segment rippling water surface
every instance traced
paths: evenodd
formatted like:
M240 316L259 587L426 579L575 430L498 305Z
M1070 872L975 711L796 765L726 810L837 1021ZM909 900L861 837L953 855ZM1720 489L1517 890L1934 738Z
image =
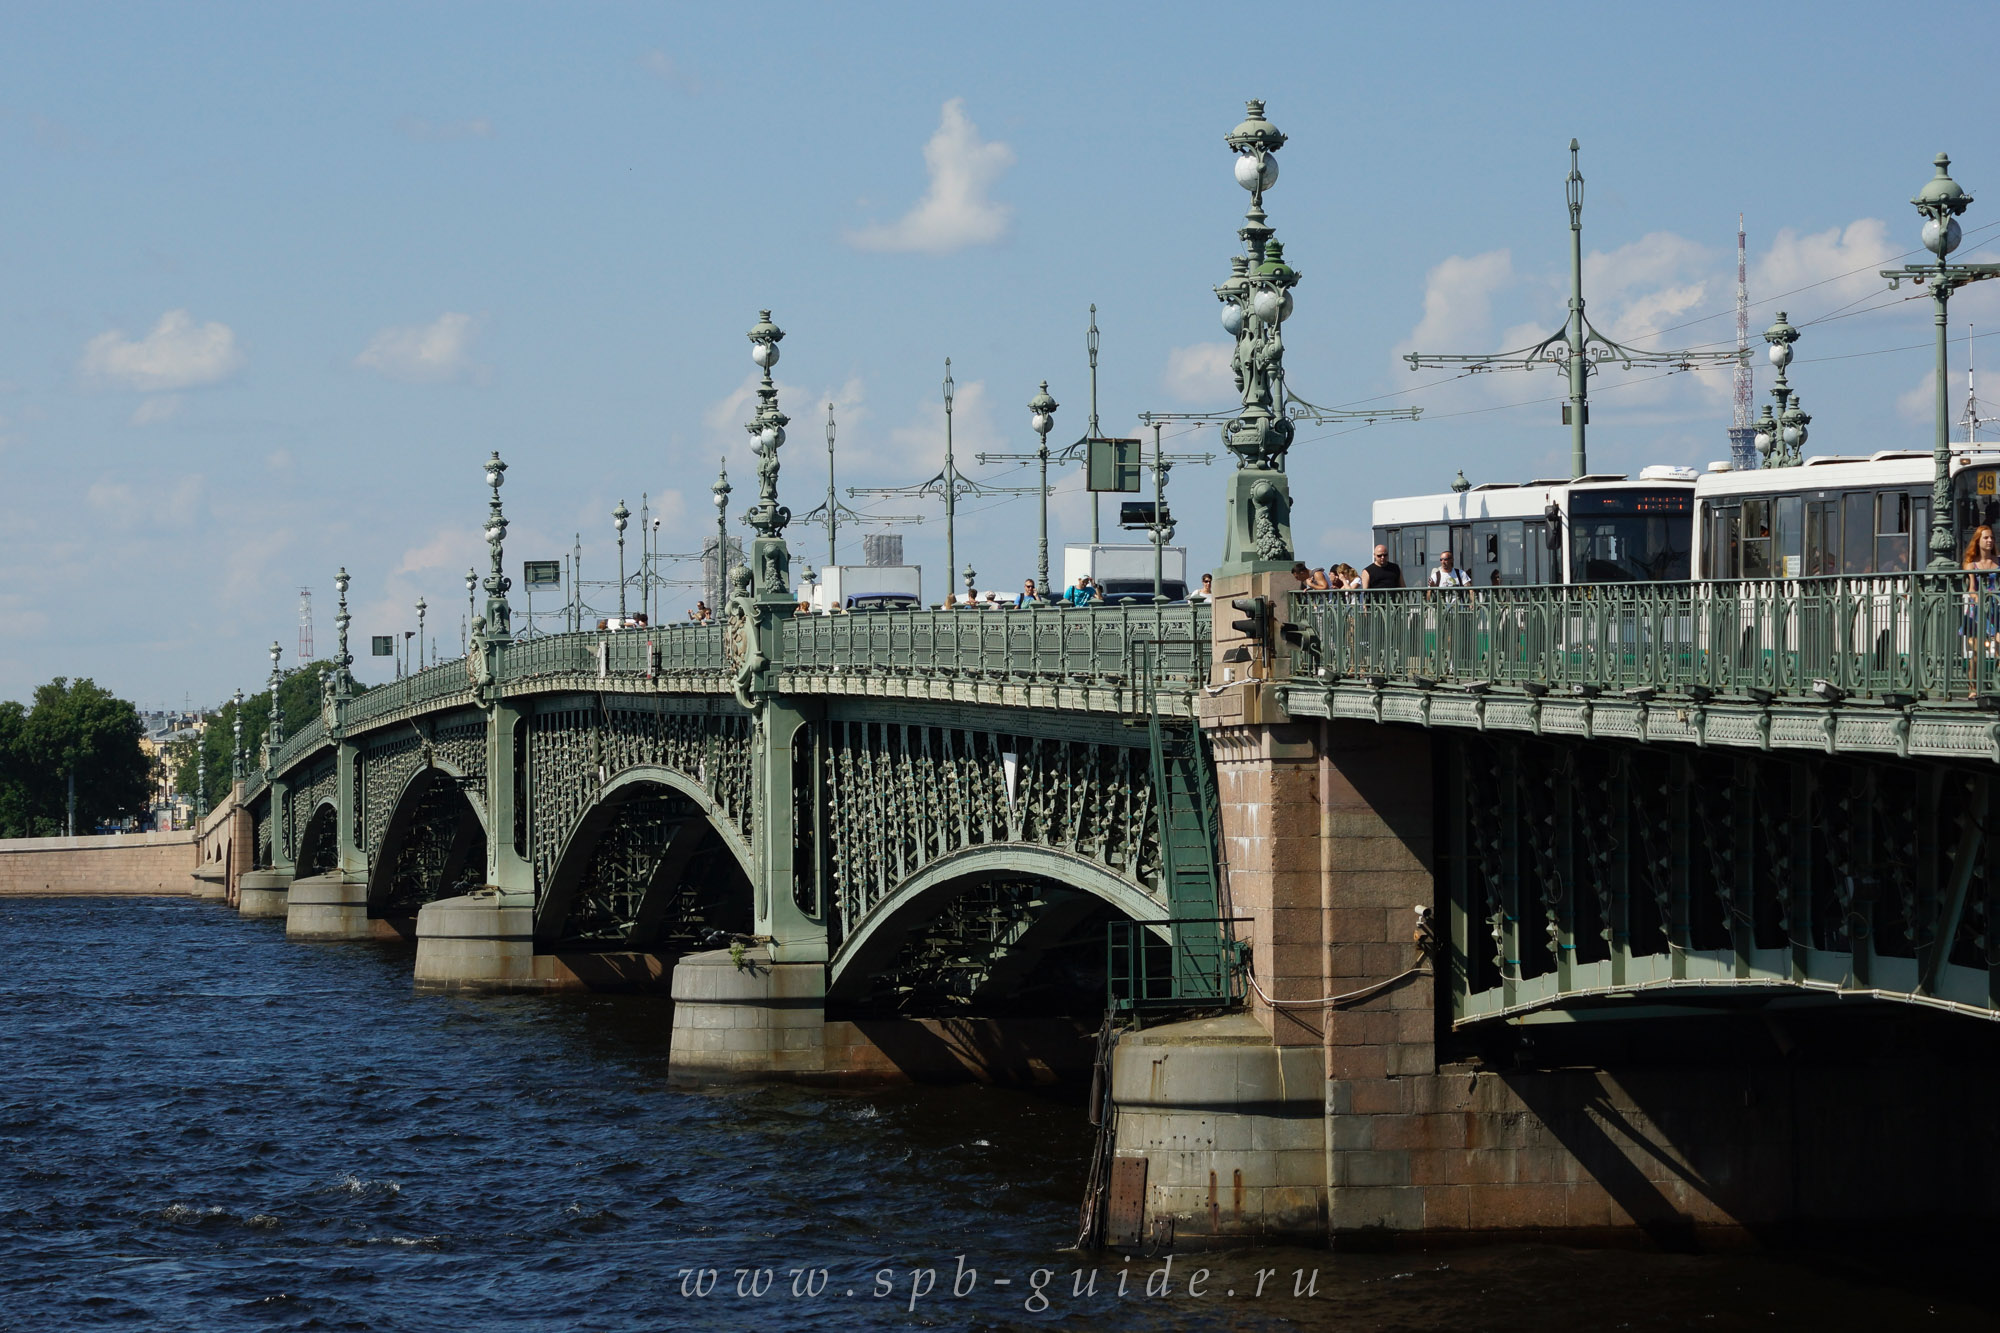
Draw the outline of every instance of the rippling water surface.
M1994 1322L1886 1264L1594 1253L1526 1245L1424 1254L1253 1253L1097 1264L1095 1293L1077 1294L1079 1260L1066 1252L1091 1134L1076 1098L970 1087L833 1094L774 1086L688 1094L667 1087L668 1008L649 998L443 998L412 995L408 951L286 943L280 926L186 900L0 900L0 1326L9 1329L559 1329L997 1327L1056 1322L1099 1328L1547 1329L1992 1327Z

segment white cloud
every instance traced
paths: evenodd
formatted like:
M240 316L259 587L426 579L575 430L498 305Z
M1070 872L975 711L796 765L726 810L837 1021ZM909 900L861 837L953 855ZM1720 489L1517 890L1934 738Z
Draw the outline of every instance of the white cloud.
M1768 250L1753 263L1748 277L1752 301L1768 301L1788 292L1797 304L1792 309L1828 309L1887 290L1877 271L1893 260L1899 248L1890 241L1887 224L1880 219L1866 218L1822 232L1801 235L1789 228L1779 230ZM1810 292L1797 290L1813 286Z
M397 121L397 129L407 138L422 141L447 141L491 138L494 133L493 123L486 117L478 117L455 121L435 122L412 116L406 116Z
M131 417L131 425L143 426L167 421L178 415L184 404L184 400L178 394L155 396L144 399Z
M1467 257L1454 255L1435 265L1425 277L1424 313L1408 339L1394 350L1398 358L1409 352L1451 353L1484 351L1492 323L1493 296L1514 282L1510 252L1502 249Z
M101 384L157 392L214 383L226 378L241 367L245 358L230 327L218 322L196 325L186 308L166 312L144 338L130 340L122 330L111 330L88 341L79 366L85 378Z
M1900 416L1911 422L1933 426L1936 419L1935 395L1936 375L1934 369L1926 371L1916 384L1897 398L1897 409ZM1947 400L1949 406L1952 438L1958 439L1964 436L1964 413L1967 399L1966 376L1961 370L1949 374Z
M1233 343L1202 343L1170 349L1161 383L1166 392L1183 402L1210 403L1231 398L1235 393L1232 365Z
M875 224L847 233L846 240L862 250L943 254L970 246L998 242L1005 234L1013 211L1010 206L990 200L987 193L1016 158L1011 148L998 141L983 141L965 113L963 98L944 103L940 126L925 146L924 155L930 182L927 192L905 216L891 224Z
M399 575L441 569L455 571L462 568L483 568L490 554L481 534L471 529L447 528L439 530L427 543L406 550L392 573Z
M440 382L466 377L481 369L470 358L470 347L476 332L476 322L471 315L447 312L429 324L389 327L378 332L355 360L355 364L406 382Z

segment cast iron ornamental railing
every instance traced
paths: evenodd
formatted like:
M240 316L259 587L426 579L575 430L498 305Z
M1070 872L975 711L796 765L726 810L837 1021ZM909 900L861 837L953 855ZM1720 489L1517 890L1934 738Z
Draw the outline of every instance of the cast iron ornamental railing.
M799 617L784 623L781 638L784 669L807 674L836 674L971 677L1085 684L1125 684L1134 681L1142 651L1154 665L1159 686L1187 689L1207 683L1210 621L1206 604L1130 605L1075 609L1044 607L999 611L952 610L882 611Z
M1294 659L1295 678L1524 687L1579 691L1661 690L1813 700L1855 696L1895 703L1963 701L1969 695L2000 695L2000 589L1970 590L1967 574L1909 574L1791 579L1292 594L1290 619L1311 637Z
M1071 610L1047 607L1003 611L883 611L793 618L781 625L782 668L804 674L962 677L1088 685L1130 685L1142 655L1152 669L1152 688L1188 690L1206 683L1209 657L1209 615L1206 603L1162 606L1129 605ZM499 657L498 679L508 685L561 676L667 677L724 675L732 670L721 622L703 622L619 631L586 631L513 641ZM461 695L472 687L466 661L462 656L369 690L344 704L343 721L349 729L415 706ZM273 760L280 772L326 741L323 723L316 718L287 740ZM261 771L250 778L245 798L264 789Z

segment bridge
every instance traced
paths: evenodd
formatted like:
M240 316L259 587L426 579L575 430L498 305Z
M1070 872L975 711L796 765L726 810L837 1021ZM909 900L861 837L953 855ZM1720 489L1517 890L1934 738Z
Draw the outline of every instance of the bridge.
M2000 1182L1988 1121L2000 1051L1994 765L2000 762L2000 659L1968 648L1960 627L2000 619L1956 574L1337 594L1295 591L1287 451L1304 404L1285 389L1279 330L1296 284L1262 212L1266 158L1285 142L1257 105L1228 138L1252 201L1224 299L1243 399L1224 427L1233 455L1213 604L798 615L777 487L784 422L770 373L781 333L766 315L749 334L764 377L751 430L761 453L753 532L720 623L514 638L497 454L487 465L490 569L467 656L363 693L350 678L343 574L340 654L317 719L274 719L275 747L238 786L231 823L239 902L308 939L413 935L419 986L506 989L667 982L673 997L672 1065L686 1077L1038 1076L1074 1059L1106 1006L1139 1022L1111 1038L1084 1237L1128 1245L1429 1235L1649 1233L1661 1240L1940 1215L1993 1216Z

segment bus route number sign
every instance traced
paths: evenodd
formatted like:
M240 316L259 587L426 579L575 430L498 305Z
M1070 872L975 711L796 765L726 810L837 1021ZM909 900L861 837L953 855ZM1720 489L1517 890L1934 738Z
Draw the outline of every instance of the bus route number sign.
M1977 473L1975 483L1975 493L1984 496L1994 496L1996 492L1996 479L2000 479L2000 474L1990 470Z

